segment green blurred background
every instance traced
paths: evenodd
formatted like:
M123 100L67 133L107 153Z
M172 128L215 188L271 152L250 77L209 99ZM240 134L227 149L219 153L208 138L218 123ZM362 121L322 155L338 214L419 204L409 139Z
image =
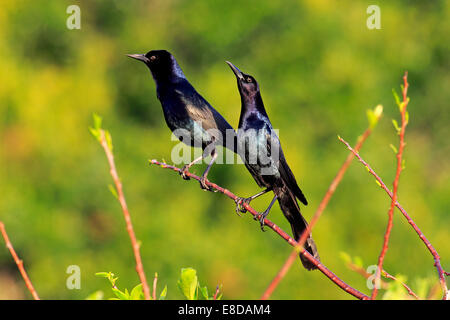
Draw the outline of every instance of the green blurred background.
M130 288L138 283L132 251L119 205L107 188L112 183L103 151L88 131L94 112L100 114L113 139L116 162L138 238L142 241L142 257L149 280L158 271L160 286L168 284L168 299L182 298L175 285L182 267L197 268L200 282L212 290L221 282L225 299L258 299L292 249L272 231L263 233L249 215L235 216L234 203L221 194L202 192L196 182L186 182L172 172L148 166L148 159L169 159L173 145L150 74L143 65L126 57L125 53L142 53L152 49L167 49L174 54L191 83L235 127L239 121L240 103L235 78L224 61L229 60L258 79L269 116L280 133L286 157L310 204L302 210L309 220L348 152L337 139L338 134L353 144L367 126L366 109L384 105L384 116L360 153L390 186L395 172L395 157L389 145L399 143L390 119L400 117L392 95L392 87L398 90L405 70L409 70L410 123L407 129L406 168L400 179L399 200L441 254L444 267L450 267L450 202L449 85L450 1L229 1L56 1L8 1L0 3L0 216L42 299L82 299L99 288L112 297L108 281L94 276L94 272L112 271L119 276L118 286ZM390 200L359 163L353 163L313 232L323 263L348 283L367 293L365 279L347 268L339 253L362 257L365 265L376 264L385 230ZM397 210L385 269L393 274L404 274L413 288L420 277L438 280L431 255ZM276 299L351 299L319 272L306 272L297 261L272 297ZM210 179L244 197L260 190L243 165L218 165L212 168ZM0 245L0 299L31 298L7 250ZM81 9L81 30L66 29L66 7L77 3ZM81 269L81 290L66 289L66 267L77 264ZM368 30L366 8L373 3L381 7L381 30ZM276 205L269 218L290 233L290 228ZM261 211L269 200L269 195L253 203ZM194 167L193 172L201 173L205 164Z

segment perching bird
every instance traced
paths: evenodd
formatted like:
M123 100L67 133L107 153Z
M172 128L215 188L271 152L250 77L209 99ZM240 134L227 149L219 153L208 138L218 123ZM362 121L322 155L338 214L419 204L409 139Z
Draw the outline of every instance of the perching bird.
M211 155L212 159L202 175L200 184L203 189L210 190L206 184L208 172L213 164L217 157L216 146L221 145L235 152L236 136L233 128L194 88L188 81L176 60L171 53L165 50L152 50L145 54L129 54L128 56L143 62L150 70L156 85L157 96L162 106L167 125L178 138L187 145L201 147L203 151L202 156L195 159L190 163L184 166L181 174L184 179L189 180L186 174L191 166L196 163Z
M244 163L258 185L267 189L249 198L238 198L236 210L246 211L242 206L242 202L248 203L263 194L273 190L274 197L269 206L258 218L263 229L264 221L276 199L278 200L281 210L290 224L295 240L299 240L303 232L307 227L307 223L301 213L296 198L307 206L307 200L299 187L293 174L286 161L278 138L272 126L267 114L262 100L258 83L252 76L243 73L231 63L227 61L236 77L241 100L241 111L237 133L238 145L238 151ZM318 251L310 234L303 247L315 258L319 259ZM310 270L317 269L311 262L300 254L301 262L306 269Z

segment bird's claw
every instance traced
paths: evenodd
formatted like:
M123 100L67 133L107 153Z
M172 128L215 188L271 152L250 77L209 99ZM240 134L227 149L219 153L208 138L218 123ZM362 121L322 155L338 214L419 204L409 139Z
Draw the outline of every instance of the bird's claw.
M236 205L235 210L237 215L240 216L242 215L239 213L244 213L248 211L243 207L244 202L245 203L248 203L246 198L237 197L234 201L235 201Z
M206 191L213 191L213 190L210 186L209 187L207 183L209 182L207 178L207 177L202 176L200 180L200 185L201 189L205 190Z
M244 206L244 204L249 204L251 200L250 198L243 198L239 197L235 199L236 207L236 212L240 215L238 212L238 211L242 213L246 213L247 211L247 210Z
M258 220L260 222L260 226L262 231L265 232L264 227L265 225L264 221L265 219L269 213L269 211L267 210L261 213L260 213L254 217L254 220Z
M181 170L180 173L181 177L185 180L190 180L190 177L186 175L188 174L186 173L189 173L189 167L188 165L184 165Z

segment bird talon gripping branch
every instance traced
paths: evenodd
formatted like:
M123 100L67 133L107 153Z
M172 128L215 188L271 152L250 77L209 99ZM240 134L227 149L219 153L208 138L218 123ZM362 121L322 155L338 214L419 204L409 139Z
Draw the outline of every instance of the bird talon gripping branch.
M206 177L202 177L200 181L200 185L201 189L203 189L205 191L209 191L214 192L214 189L209 186L208 185L209 181Z
M248 212L247 211L247 209L245 209L244 204L249 204L251 199L247 198L238 197L235 201L236 203L236 213L240 216L239 212L244 213Z
M189 172L186 164L181 170L180 173L179 173L181 177L185 180L190 180L190 177L186 175L188 174L186 173L190 173Z
M240 207L242 200L242 198L238 197L234 200L236 205L235 207L235 211L238 216L241 217L240 211L241 213Z

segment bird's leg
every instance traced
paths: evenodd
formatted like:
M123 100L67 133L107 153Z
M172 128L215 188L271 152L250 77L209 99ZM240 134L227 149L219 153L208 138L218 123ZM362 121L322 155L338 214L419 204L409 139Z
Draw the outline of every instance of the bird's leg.
M215 149L215 146L212 147L214 148L211 153L212 158L206 169L202 175L201 179L200 180L200 187L204 190L212 191L212 190L207 184L208 181L207 176L209 172L209 171L216 159L218 155Z
M186 174L188 171L189 173L189 168L196 163L202 160L203 158L203 154L202 156L195 159L190 163L186 165L183 166L181 170L180 174L184 180L190 180L190 179Z
M255 216L255 220L259 220L261 226L261 230L264 231L264 221L265 219L269 213L273 205L279 196L275 195L268 207L268 208L257 216Z
M243 205L244 203L248 205L252 201L262 195L272 190L271 188L268 188L250 197L246 198L238 197L235 199L236 207L236 212L240 217L240 213L238 212L244 213L247 211L244 207Z

